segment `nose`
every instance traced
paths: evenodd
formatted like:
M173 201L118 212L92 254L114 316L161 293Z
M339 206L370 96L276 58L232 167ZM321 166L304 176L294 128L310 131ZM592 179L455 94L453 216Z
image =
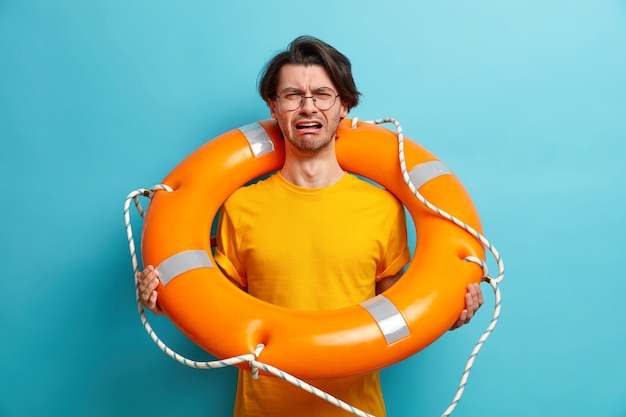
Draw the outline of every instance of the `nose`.
M307 113L311 112L315 112L318 110L317 109L314 96L302 96L301 109L302 112L306 112Z

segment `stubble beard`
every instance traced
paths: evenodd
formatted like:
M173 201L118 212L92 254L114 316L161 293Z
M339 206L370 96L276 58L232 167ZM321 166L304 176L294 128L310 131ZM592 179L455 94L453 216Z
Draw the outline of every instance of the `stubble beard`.
M329 124L325 126L326 131L323 137L307 137L307 135L301 136L297 136L297 130L291 127L290 125L288 129L280 129L284 132L288 132L288 134L284 135L287 141L297 150L303 154L308 155L313 155L318 154L323 150L330 146L330 145L335 139L336 135L336 131L341 120L339 116L332 120L329 120Z

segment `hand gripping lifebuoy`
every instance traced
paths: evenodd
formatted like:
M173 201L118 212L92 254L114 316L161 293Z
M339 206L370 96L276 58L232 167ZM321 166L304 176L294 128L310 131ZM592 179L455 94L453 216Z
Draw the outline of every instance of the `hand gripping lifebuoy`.
M361 175L384 186L406 206L413 220L418 238L412 261L402 278L389 290L365 302L344 309L325 311L304 311L288 309L261 301L238 289L225 278L215 263L211 250L210 229L219 208L233 191L252 180L280 168L284 160L284 144L277 124L271 119L230 131L204 144L180 163L164 180L174 191L159 191L154 194L144 220L142 243L143 265L156 265L163 283L157 288L159 304L176 326L199 346L218 358L225 358L253 351L260 342L266 345L262 353L263 361L300 378L325 378L365 373L386 367L410 356L432 343L451 327L464 307L467 284L480 282L484 271L476 263L463 261L467 257L485 258L481 242L461 227L435 213L418 200L404 181L398 161L398 146L396 136L392 131L369 123L359 123L353 128L350 120L343 120L338 130L336 148L340 164L347 171ZM405 140L406 165L412 182L429 202L480 232L479 217L468 194L456 176L430 152L412 141Z

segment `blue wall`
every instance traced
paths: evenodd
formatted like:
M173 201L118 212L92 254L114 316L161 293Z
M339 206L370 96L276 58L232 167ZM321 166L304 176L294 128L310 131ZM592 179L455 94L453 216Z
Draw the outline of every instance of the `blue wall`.
M269 115L255 91L257 75L263 63L298 34L313 34L331 43L350 56L364 101L352 114L364 119L395 117L402 122L406 135L424 144L454 169L475 199L487 235L503 254L507 269L501 322L479 356L456 416L626 416L626 325L624 321L626 208L626 3L622 0L345 1L323 0L307 5L286 1L89 1L0 1L0 216L3 220L0 235L2 298L0 305L0 416L229 416L234 395L235 369L200 371L183 367L163 354L142 330L135 306L132 274L122 216L122 204L129 191L158 183L185 155L215 135ZM487 285L483 287L488 301L472 325L448 334L419 354L382 372L390 417L440 415L453 397L467 356L489 321L494 300ZM153 323L171 346L195 358L208 358L160 317Z

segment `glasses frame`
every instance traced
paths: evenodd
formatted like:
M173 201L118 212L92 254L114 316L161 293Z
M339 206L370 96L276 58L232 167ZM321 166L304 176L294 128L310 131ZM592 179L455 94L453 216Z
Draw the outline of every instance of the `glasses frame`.
M306 99L312 99L314 105L318 110L323 111L329 110L335 105L340 94L337 94L332 88L328 87L323 87L316 90L310 95L306 95L295 90L287 89L276 95L276 101L287 111L295 111L301 109ZM321 91L319 90L327 90L333 93L334 99L331 105L325 108L320 108L317 103L315 96L316 93ZM285 105L283 101L285 94L294 94L300 96L300 100L295 108L292 109Z

